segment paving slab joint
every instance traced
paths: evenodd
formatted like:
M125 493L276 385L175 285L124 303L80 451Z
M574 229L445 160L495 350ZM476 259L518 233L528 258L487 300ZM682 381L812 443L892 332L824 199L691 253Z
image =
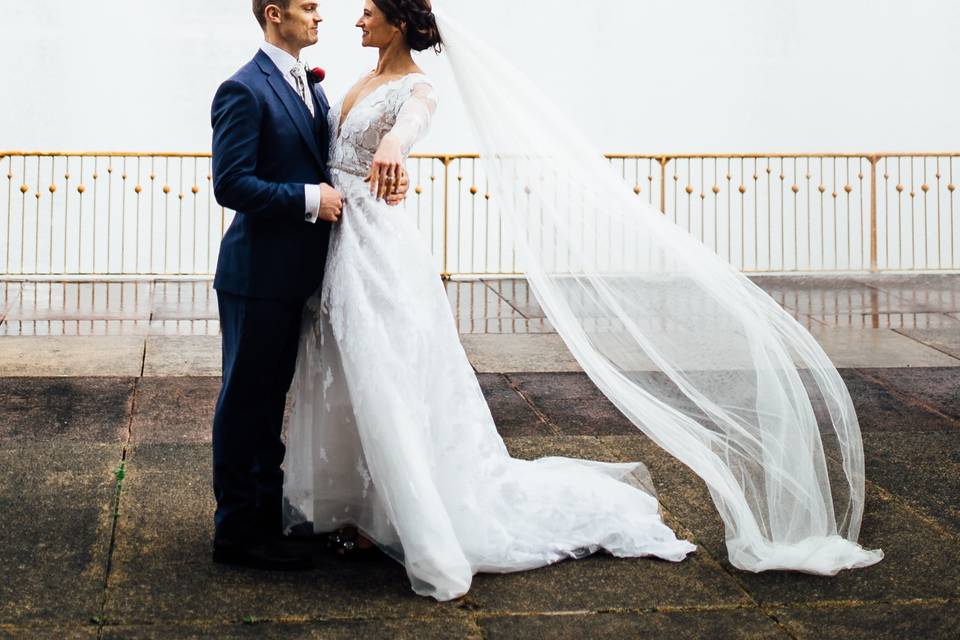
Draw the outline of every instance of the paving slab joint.
M498 290L493 287L486 281L482 281L487 289L493 292L496 296L502 300L514 311L518 314L525 319L529 319L526 314L522 313L513 303L501 294Z
M111 533L107 556L99 615L92 617L91 622L97 624L97 640L102 640L104 629L109 621L106 615L106 610L110 580L113 564L113 556L115 551L120 512L120 504L122 496L122 488L126 473L126 464L130 445L132 438L132 427L137 405L137 400L142 374L142 362L141 365L141 377L134 380L134 386L131 396L129 417L119 465L114 472L115 488L112 509ZM143 356L145 360L145 343Z
M872 599L824 600L801 602L779 603L764 605L760 608L774 610L783 608L813 610L826 610L851 609L866 606L906 606L955 605L960 604L960 600L949 598L931 597L929 598L890 599Z
M926 347L937 351L947 356L957 360L957 366L960 366L960 359L956 355L935 345L924 342L918 338L905 332L905 330L901 328L893 328L892 330L896 333L914 341Z
M553 424L549 419L522 391L517 383L513 380L509 374L505 373L501 373L506 380L510 388L525 402L541 423L548 427L554 437L563 435L560 429Z
M639 608L630 607L622 608L613 607L600 609L593 611L585 612L595 614L638 614L661 613L691 613L714 612L728 612L746 610L755 610L763 608L752 602L748 604L717 604L695 605L663 605ZM583 612L568 612L569 615Z

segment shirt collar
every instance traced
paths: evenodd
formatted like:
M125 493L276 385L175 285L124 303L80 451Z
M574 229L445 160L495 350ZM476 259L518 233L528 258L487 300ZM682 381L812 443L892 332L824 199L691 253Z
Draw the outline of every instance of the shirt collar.
M298 65L303 66L300 62L287 52L280 48L268 42L264 41L261 45L261 49L271 60L285 77L289 75L291 70Z

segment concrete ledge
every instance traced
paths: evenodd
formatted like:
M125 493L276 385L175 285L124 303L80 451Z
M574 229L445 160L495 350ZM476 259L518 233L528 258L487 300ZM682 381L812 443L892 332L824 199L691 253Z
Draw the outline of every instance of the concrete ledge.
M864 329L831 328L827 329L814 329L811 333L822 347L837 368L865 367L953 367L960 366L960 358L954 358L933 348L920 343L890 329Z
M217 377L221 376L221 338L217 336L151 336L147 338L144 362L144 377L168 376L166 377L203 376Z
M471 363L479 373L550 372L578 372L583 370L567 349L561 338L554 334L514 334L488 335L462 335L461 341Z
M20 336L5 336L0 339L0 377L63 377L67 376L90 377L102 376L111 377L136 377L141 374L144 348L144 338L133 336L59 337Z

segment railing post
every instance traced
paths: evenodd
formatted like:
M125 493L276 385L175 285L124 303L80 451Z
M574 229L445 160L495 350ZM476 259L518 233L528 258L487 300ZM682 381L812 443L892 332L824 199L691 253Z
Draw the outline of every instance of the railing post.
M870 272L878 272L878 238L877 193L877 186L876 169L878 160L878 156L872 156L868 158L871 166L870 175L870 222L871 226L870 231Z
M442 227L443 237L443 252L441 278L449 281L450 275L448 264L449 210L449 166L453 159L448 156L441 157L444 167L443 206L443 223Z
M665 156L658 159L661 166L660 195L660 209L661 213L666 214L666 166L669 158Z

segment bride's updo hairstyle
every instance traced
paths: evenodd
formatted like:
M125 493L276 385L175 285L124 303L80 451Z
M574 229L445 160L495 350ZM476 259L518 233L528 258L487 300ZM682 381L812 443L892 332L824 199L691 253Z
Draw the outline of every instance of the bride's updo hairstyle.
M443 42L433 14L430 0L373 0L374 4L383 12L388 22L395 27L401 28L405 27L405 36L407 43L412 50L421 51L431 48L440 54Z

